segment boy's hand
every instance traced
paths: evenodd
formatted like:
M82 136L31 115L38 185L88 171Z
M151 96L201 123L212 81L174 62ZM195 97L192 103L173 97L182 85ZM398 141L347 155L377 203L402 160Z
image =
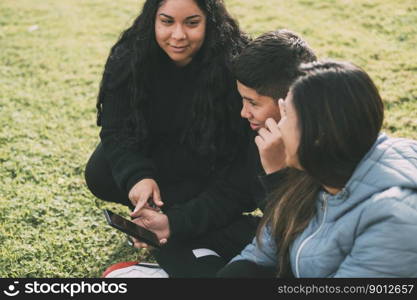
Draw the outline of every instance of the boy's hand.
M285 167L285 151L280 131L275 120L271 118L268 118L265 123L266 128L262 128L258 131L258 135L256 136L255 141L259 151L262 165L266 174L269 174L277 171Z

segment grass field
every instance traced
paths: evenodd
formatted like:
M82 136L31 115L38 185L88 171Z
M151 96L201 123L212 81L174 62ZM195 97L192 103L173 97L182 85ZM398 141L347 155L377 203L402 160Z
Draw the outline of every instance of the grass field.
M126 246L125 237L106 225L102 213L95 205L95 199L85 187L83 172L87 159L98 142L99 128L95 126L95 101L102 69L109 50L121 31L130 25L143 3L136 0L87 0L83 1L63 0L1 0L0 5L0 277L98 277L107 265L118 261L149 257L145 250L137 251ZM380 0L286 0L225 0L229 10L238 19L242 29L254 36L272 29L287 28L301 34L323 59L328 57L352 61L368 71L378 86L386 104L386 119L383 129L391 135L417 139L417 2L413 0L384 1ZM128 210L120 205L104 205L126 215Z

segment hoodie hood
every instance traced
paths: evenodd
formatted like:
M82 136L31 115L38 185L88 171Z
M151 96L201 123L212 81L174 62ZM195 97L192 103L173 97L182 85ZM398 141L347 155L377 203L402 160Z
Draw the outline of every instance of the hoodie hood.
M417 141L399 138L390 138L386 135L381 133L370 150L364 157L358 165L346 186L339 194L334 197L333 203L345 200L349 197L349 202L356 202L370 197L374 194L379 193L394 187L417 190Z

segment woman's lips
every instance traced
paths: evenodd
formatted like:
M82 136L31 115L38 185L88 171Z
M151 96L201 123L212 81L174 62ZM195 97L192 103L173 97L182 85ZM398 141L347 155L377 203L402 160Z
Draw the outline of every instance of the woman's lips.
M171 48L173 52L179 53L184 52L187 48L189 46L180 46L182 47L170 45Z

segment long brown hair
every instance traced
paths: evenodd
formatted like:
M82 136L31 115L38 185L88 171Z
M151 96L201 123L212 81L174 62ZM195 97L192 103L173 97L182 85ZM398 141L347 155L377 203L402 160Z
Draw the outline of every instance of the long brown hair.
M286 179L270 197L270 201L260 225L257 236L259 241L260 232L266 225L271 226L272 235L277 244L278 266L279 276L284 277L292 275L289 257L289 248L299 233L305 229L315 213L315 205L318 193L323 186L341 189L345 186L359 162L374 144L377 138L383 123L383 103L376 87L366 72L351 63L330 61L323 61L306 64L300 67L301 74L291 86L290 91L299 122L301 134L299 147L297 152L300 164L304 170L288 169Z

